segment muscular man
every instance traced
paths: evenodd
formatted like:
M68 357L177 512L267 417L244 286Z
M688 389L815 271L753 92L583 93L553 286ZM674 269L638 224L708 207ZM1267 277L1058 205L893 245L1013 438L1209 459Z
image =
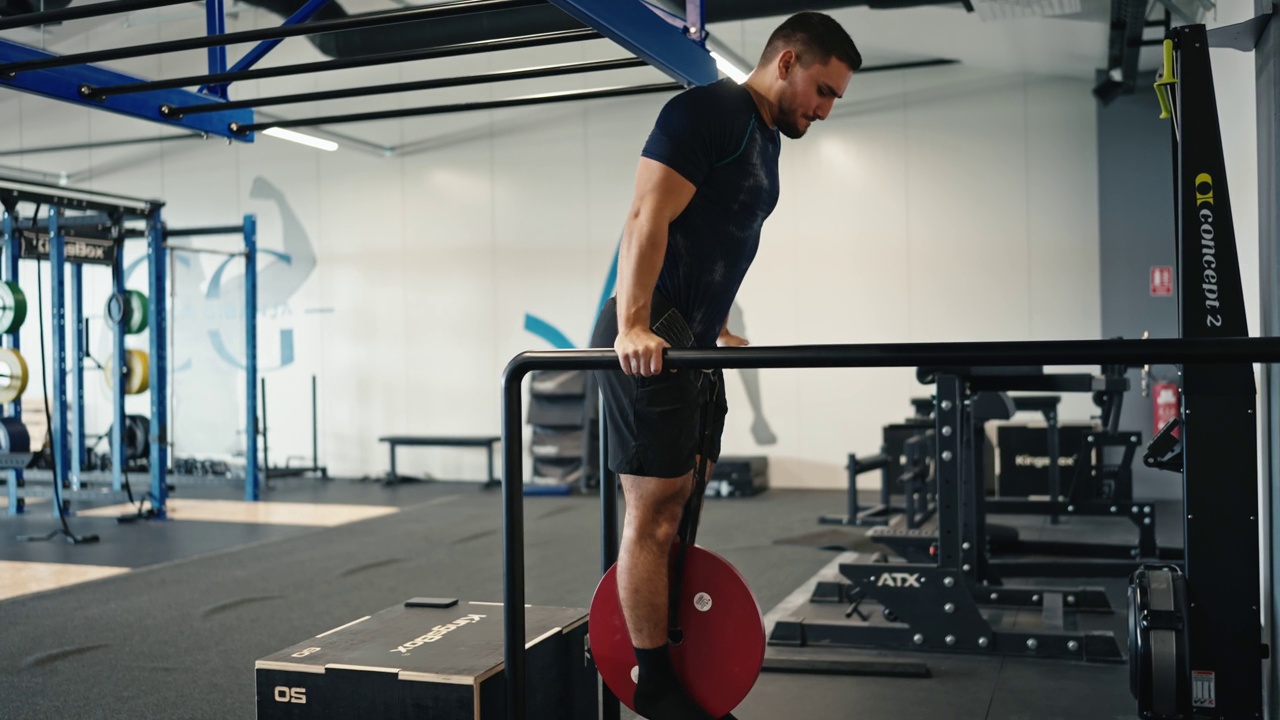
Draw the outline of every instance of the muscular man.
M634 706L649 720L704 720L710 717L689 698L677 679L667 653L668 560L701 450L699 446L701 411L709 406L705 478L718 458L726 406L720 372L663 370L663 349L744 345L747 341L728 332L727 321L732 303L757 249L762 224L775 207L779 193L778 170L781 136L800 139L814 121L825 119L862 62L858 49L838 23L824 14L805 12L789 18L773 32L755 69L742 86L728 79L681 92L664 106L642 152L632 207L626 220L618 264L617 294L605 304L593 334L592 347L614 347L621 369L596 373L603 396L610 451L609 467L620 476L627 506L618 562L618 588L639 671Z

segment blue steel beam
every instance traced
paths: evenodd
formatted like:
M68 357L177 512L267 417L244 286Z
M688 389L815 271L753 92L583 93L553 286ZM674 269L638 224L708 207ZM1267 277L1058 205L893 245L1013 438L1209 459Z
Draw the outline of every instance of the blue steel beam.
M687 86L705 85L716 81L719 76L714 61L703 47L657 15L648 5L638 0L550 0L554 5L599 32L677 81Z
M4 248L3 257L3 279L16 283L18 282L20 246L18 235L15 231L14 218L7 209L3 213ZM7 478L8 504L7 509L9 515L16 515L25 513L24 502L18 497L18 489L23 480L23 469L9 469L5 471ZM5 417L22 418L21 397L5 406ZM20 333L16 332L6 336L8 340L7 346L16 351L20 350ZM38 313L43 311L37 307Z
M148 299L149 305L150 365L149 372L151 413L149 434L151 487L151 498L155 519L167 519L168 428L167 333L167 304L166 253L161 212L157 207L147 221L148 258Z
M272 50L283 41L283 38L262 41L249 51L230 68L230 72L238 72L250 69L260 61ZM331 0L309 0L304 5L282 23L281 27L302 23L308 21ZM201 86L197 92L212 92L220 97L227 98L226 89L229 85L225 84ZM210 74L214 74L226 70L225 66L222 70L215 71L211 69Z
M225 34L225 17L223 0L205 0L207 25L207 35L212 36L217 36ZM210 74L224 72L227 68L227 54L225 45L218 45L208 48L208 65ZM212 94L223 99L227 98L225 86L215 90Z
M68 445L67 368L66 323L66 275L64 239L59 224L61 220L62 209L55 207L48 210L49 232L49 263L51 298L51 333L53 360L52 366L51 431L55 488L59 488L69 477L70 458ZM62 517L65 513L60 494L55 493L53 517Z
M111 467L112 489L118 492L123 489L123 469L126 464L124 445L124 431L126 415L124 373L126 352L124 315L121 313L117 322L112 324L112 357L114 358L114 375L110 384L113 402L112 406L113 410L110 442L112 463ZM125 265L123 246L117 254L112 269L113 294L128 302L126 298ZM103 372L113 372L110 366Z
M246 214L243 220L243 235L245 251L245 312L246 349L245 362L246 384L246 458L245 501L256 501L260 500L260 486L257 423L258 399L257 393L258 371L257 342L257 319L258 297L256 260L257 254L256 215Z
M705 46L705 40L707 33L705 26L705 17L703 0L686 0L685 4L686 8L686 34L693 39L701 46Z
M85 381L84 362L86 354L85 339L86 324L83 303L83 265L77 263L70 266L70 287L71 325L73 329L70 346L70 354L72 359L71 372L71 408L72 412L69 478L72 490L81 490L81 472L87 462L85 427Z
M132 95L109 97L100 102L89 101L81 95L81 87L86 85L99 87L143 82L147 80L91 65L41 70L20 74L14 79L0 79L0 87L7 87L57 100L103 109L120 114L211 135L247 141L252 139L230 133L227 126L235 121L244 124L253 122L253 111L248 109L172 120L163 116L159 109L162 105L187 104L210 101L210 97L185 90L158 90ZM57 55L0 38L0 64L52 58Z

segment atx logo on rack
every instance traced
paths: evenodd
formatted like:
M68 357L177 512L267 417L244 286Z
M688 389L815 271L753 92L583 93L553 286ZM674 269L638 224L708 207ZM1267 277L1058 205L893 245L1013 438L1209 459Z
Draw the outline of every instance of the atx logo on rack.
M888 572L884 572L879 578L876 583L877 586L885 586L901 588L920 588L920 574L916 573Z

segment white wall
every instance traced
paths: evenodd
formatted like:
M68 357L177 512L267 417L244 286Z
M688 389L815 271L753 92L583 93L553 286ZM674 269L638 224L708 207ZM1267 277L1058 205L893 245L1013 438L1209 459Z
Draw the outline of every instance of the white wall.
M1258 335L1260 326L1258 234L1259 220L1255 55L1231 49L1218 48L1211 50L1211 56L1225 161L1230 183L1233 221L1235 226L1247 316L1251 334ZM1211 28L1242 22L1253 17L1251 2L1220 2L1216 16L1206 17L1206 25Z
M261 246L280 250L291 236L275 204L250 194L258 177L282 189L316 255L314 270L274 308L261 308L262 364L277 366L280 331L292 329L297 357L290 367L267 371L273 459L310 453L309 375L320 376L321 458L337 476L381 473L387 464L377 436L392 433L498 433L500 371L517 352L548 347L522 328L526 311L548 320L579 344L586 341L629 197L637 155L665 95L341 128L356 136L367 130L396 144L436 138L418 153L388 159L348 148L329 154L263 137L253 144L179 143L21 159L27 168L71 169L84 187L164 198L170 225L227 224L247 212L258 214ZM831 119L783 148L781 203L765 227L760 254L739 297L749 340L762 344L1097 338L1099 329L1094 112L1089 83L955 66L857 77ZM909 397L928 393L910 369L760 372L763 411L777 444L757 445L743 383L731 376L725 454L768 454L775 486L842 487L846 454L877 449L881 426L910 414ZM234 335L236 320L204 325L193 311L186 337L199 364L175 380L179 452L224 453L242 443L238 372L208 348L208 329ZM0 117L24 118L13 143L28 147L162 132L154 127L30 97L0 99ZM403 452L401 470L479 479L485 470L478 454L455 450ZM523 54L518 64L617 55L604 44L590 44ZM322 81L338 85L416 77L423 70L399 69ZM443 101L510 94L505 88L488 87L429 95ZM539 84L537 91L603 84L603 79L577 77ZM1093 409L1087 398L1068 398L1063 419L1084 419ZM384 97L361 107L412 106L436 100ZM183 276L188 286L206 283L219 261L200 257L204 276ZM329 86L310 78L289 86L290 91ZM179 59L165 58L164 75L180 73ZM106 429L105 401L90 430ZM87 306L100 314L102 285ZM481 65L510 66L504 58L486 58ZM35 348L34 322L22 341Z

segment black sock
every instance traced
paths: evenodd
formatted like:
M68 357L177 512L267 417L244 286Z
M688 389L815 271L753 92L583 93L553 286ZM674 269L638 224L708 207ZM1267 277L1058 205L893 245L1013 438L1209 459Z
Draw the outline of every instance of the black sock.
M675 682L676 678L667 645L663 644L655 648L634 648L638 667L638 684L653 686L665 687Z
M636 712L648 720L715 720L697 706L681 685L676 675L669 656L668 648L665 644L659 647L648 649L634 648L638 667L638 677L634 700Z

